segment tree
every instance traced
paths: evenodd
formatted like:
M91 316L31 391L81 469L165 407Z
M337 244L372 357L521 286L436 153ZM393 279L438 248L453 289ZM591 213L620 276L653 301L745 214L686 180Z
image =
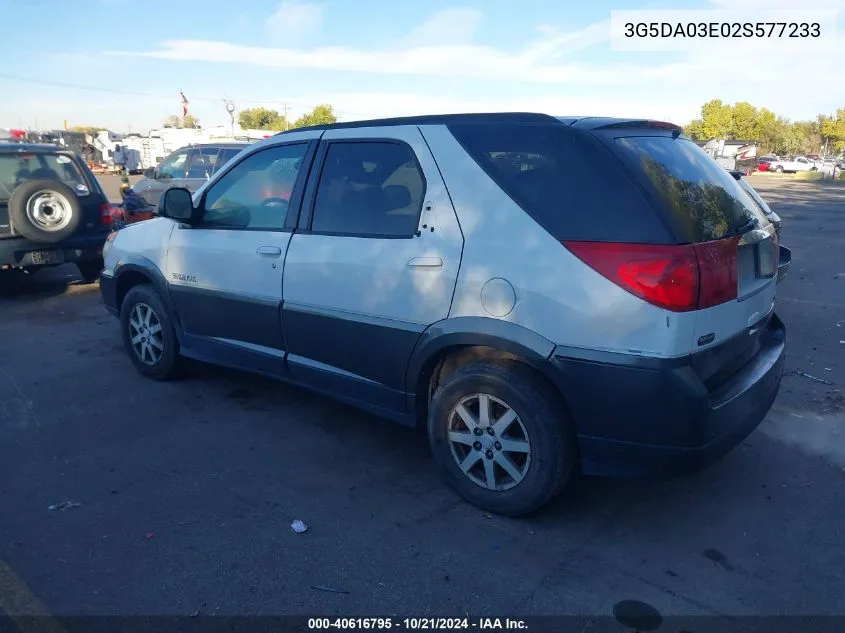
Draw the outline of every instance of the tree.
M828 145L828 147L838 151L845 149L845 108L839 108L834 117L819 116L819 120L821 133Z
M182 123L182 127L187 128L200 128L200 123L196 116L190 114L186 114L183 118Z
M286 122L285 117L275 110L268 109L263 107L256 107L243 110L238 113L238 121L240 126L245 129L256 129L277 131L286 129Z
M684 133L689 137L695 140L707 140L704 138L703 123L701 119L696 119L687 124L684 128Z
M68 131L75 133L94 134L100 131L108 129L104 127L92 126L83 126L77 125L75 126L71 126Z
M739 102L733 105L726 104L717 98L703 104L700 119L695 119L685 126L685 133L695 140L709 140L715 138L750 140L759 143L761 153L773 152L793 155L845 150L845 108L839 108L834 116L819 115L813 120L792 122L765 108L758 108L749 102Z
M303 115L297 119L293 126L294 128L332 124L337 122L337 118L331 105L325 104L319 104L311 112Z
M748 140L755 140L757 129L758 109L748 102L739 102L734 105L731 110L729 133L733 139Z
M177 115L169 115L163 123L163 127L168 128L181 128L181 118Z
M749 139L759 141L761 148L761 153L772 152L783 132L783 126L774 113L766 108L760 108L757 113L755 124L755 131Z
M702 119L701 131L704 139L723 138L730 138L732 119L732 109L730 105L723 103L720 99L715 99L705 103L701 109L701 121Z

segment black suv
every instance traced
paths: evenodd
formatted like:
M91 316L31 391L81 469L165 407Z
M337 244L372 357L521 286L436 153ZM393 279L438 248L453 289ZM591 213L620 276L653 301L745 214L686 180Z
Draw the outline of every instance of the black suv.
M94 176L75 152L56 146L12 143L0 145L0 269L16 268L30 271L71 262L77 265L84 280L89 283L96 280L102 267L102 247L112 227L111 209L105 194Z

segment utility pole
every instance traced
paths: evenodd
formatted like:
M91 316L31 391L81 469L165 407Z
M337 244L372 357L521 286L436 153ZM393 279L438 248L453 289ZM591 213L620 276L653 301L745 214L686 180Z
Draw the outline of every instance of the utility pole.
M234 139L234 118L235 106L229 99L224 99L225 106L230 118L230 124L231 134Z
M285 123L285 131L289 130L288 129L288 107L287 103L283 103L283 116Z

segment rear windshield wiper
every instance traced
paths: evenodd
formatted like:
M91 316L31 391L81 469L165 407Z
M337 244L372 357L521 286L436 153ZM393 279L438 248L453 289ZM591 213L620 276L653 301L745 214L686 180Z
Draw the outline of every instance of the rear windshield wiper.
M735 234L741 236L751 230L759 227L759 222L756 218L751 218L742 225L736 229Z

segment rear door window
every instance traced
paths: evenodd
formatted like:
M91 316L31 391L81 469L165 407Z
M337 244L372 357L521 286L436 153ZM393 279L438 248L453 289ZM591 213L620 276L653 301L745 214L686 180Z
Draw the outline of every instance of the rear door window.
M372 141L350 142L344 141L330 143L320 178L313 212L312 231L316 233L397 238L410 238L416 233L426 186L425 180L412 149L407 144L389 141Z
M207 179L213 173L218 154L218 148L196 148L190 151L189 160L189 165L186 177L190 179Z
M743 190L741 185L721 166L691 141L670 136L656 135L652 136L634 136L615 138L615 144L629 160L635 170L648 182L667 208L682 241L701 242L716 240L743 233L751 228L749 224L755 221L765 224L766 220L762 212Z

